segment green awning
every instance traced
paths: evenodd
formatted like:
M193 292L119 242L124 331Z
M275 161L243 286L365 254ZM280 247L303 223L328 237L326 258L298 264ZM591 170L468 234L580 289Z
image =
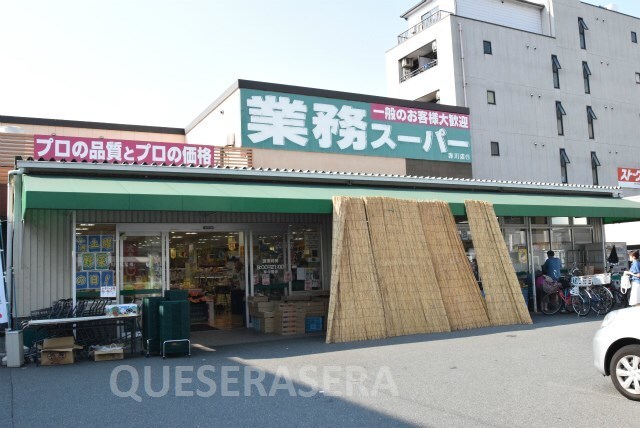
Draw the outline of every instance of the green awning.
M126 179L71 177L47 177L24 175L23 180L23 213L29 209L127 210L205 211L226 212L332 213L332 196L381 196L406 199L425 200L441 200L449 203L454 215L464 215L464 201L471 199L492 202L498 216L600 217L609 223L616 222L640 220L640 203L611 197L570 196L442 190L428 190L382 187L244 182L199 181L144 179Z

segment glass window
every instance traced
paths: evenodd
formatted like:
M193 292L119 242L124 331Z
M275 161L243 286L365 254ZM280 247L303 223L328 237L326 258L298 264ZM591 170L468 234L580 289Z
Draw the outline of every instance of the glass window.
M582 65L583 69L583 73L584 89L586 94L590 94L590 82L589 77L591 74L591 72L587 62L583 62Z
M491 144L491 155L494 156L500 156L499 143L494 141L492 141Z
M557 123L558 135L564 135L563 118L564 115L566 115L566 112L562 105L561 101L556 101L556 109Z
M585 22L580 16L578 19L579 28L580 48L582 49L586 49L585 29L586 30L588 30L588 27Z
M115 225L82 223L76 225L76 268L75 287L77 299L87 299L103 297L116 299L118 287L115 271L116 267L115 246Z
M561 260L563 269L567 267L567 258L569 253L572 249L571 230L568 228L554 228L551 233L552 241L552 249L556 254L554 255Z
M576 225L588 225L588 218L586 217L581 217L579 218L573 218L573 224Z
M537 216L539 217L531 217L530 220L532 225L544 225L548 224L548 219L547 217L543 217Z
M551 220L551 224L556 225L569 225L569 217L552 217Z
M552 66L553 80L554 88L560 88L559 77L559 69L561 69L561 67L556 55L552 55Z
M488 90L487 93L487 100L488 104L496 105L495 91Z
M504 224L509 225L522 225L525 223L524 219L526 218L519 216L504 216L503 219Z
M588 227L583 228L574 228L573 231L574 243L577 245L585 244L589 244L593 243L593 233L592 228Z
M484 53L490 55L492 55L492 45L490 41L485 41L487 40L483 41L483 45Z
M309 227L300 225L290 226L290 246L292 277L292 291L309 291L322 289L322 276L320 246L320 233L317 227Z
M549 230L545 229L533 229L532 232L532 255L531 255L535 270L541 270L542 265L546 259L546 252L551 248L550 239L550 235Z
M636 77L636 83L639 84L640 84L640 73L637 72L635 73Z
M199 289L206 293L217 294L221 291L230 291L230 289L245 289L244 260L244 232L178 232L174 231L169 234L169 253L170 289Z
M599 184L598 173L598 167L601 166L600 162L596 154L596 152L591 152L591 159L592 175L593 185L597 185Z
M567 166L570 162L569 158L564 149L560 149L560 154L561 176L561 182L566 184L567 182L568 184L568 175Z
M504 236L505 240L510 256L513 265L516 272L529 272L528 262L527 237L526 229L505 229Z
M632 31L631 32L631 39L632 43L637 43L637 36L636 32Z
M594 123L593 121L597 119L597 118L591 106L587 106L586 110L587 110L588 125L588 129L589 139L594 139Z

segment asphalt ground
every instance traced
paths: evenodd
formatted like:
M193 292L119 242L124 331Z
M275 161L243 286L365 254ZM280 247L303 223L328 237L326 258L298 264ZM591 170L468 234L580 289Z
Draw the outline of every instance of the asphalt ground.
M574 315L536 316L533 325L478 329L444 334L416 335L382 340L344 344L326 344L317 336L212 348L194 347L191 358L140 357L108 362L81 361L69 366L37 366L30 364L21 368L0 368L0 427L61 426L69 427L154 426L431 426L454 427L476 426L527 427L533 426L568 427L639 426L640 404L627 400L617 393L610 380L597 373L592 363L591 340L603 317L578 318Z

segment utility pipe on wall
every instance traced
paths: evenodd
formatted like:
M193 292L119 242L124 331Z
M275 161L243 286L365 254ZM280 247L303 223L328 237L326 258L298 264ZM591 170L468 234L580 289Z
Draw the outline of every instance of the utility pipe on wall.
M459 37L461 57L462 79L463 87L464 103L464 107L468 107L467 98L467 86L465 70L464 55L462 35L462 28L461 23L458 23L459 33Z

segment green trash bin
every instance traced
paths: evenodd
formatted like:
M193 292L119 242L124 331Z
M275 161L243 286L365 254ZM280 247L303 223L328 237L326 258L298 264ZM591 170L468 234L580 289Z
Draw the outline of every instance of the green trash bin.
M190 355L190 308L188 300L180 301L164 301L159 303L159 340L163 358L172 354L186 354Z
M167 301L184 301L188 300L188 290L174 289L172 290L166 290L165 293L165 297Z
M147 356L151 354L160 355L161 351L160 345L159 326L159 309L161 301L162 303L166 299L162 297L146 297L143 299L142 316L142 322L143 344Z

